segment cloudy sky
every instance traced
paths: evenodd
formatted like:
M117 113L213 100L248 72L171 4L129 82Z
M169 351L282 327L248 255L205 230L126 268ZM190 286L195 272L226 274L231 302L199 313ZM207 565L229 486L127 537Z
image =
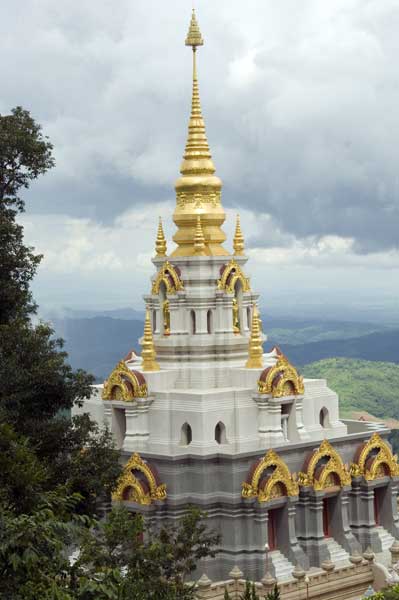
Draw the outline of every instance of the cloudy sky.
M223 201L229 219L224 230L231 236L235 212L241 212L254 286L265 296L262 304L312 301L356 304L397 301L399 284L399 4L396 0L246 0L195 0L196 9L205 44L199 51L200 91L209 140L218 174L224 180ZM0 27L0 113L5 114L17 103L30 110L55 145L56 168L35 184L26 196L27 211L23 218L28 241L46 255L33 289L42 306L119 307L129 305L140 307L142 294L148 292L157 215L163 215L168 236L173 234L174 181L177 176L185 140L191 89L191 52L184 45L192 5L190 0L70 0L62 2L51 0L3 0Z

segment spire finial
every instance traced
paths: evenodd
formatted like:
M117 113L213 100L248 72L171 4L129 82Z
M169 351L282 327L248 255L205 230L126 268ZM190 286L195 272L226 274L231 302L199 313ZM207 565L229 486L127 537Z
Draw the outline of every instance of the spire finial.
M194 239L194 245L195 255L202 256L206 255L205 248L205 240L202 228L201 221L201 217L199 214L197 217L197 221L195 234Z
M254 305L253 309L252 322L251 333L249 343L248 359L245 366L250 369L257 369L263 368L263 352L262 339L260 325L260 320L256 305Z
M194 53L197 46L202 46L204 42L202 37L196 17L195 10L193 6L192 10L192 14L188 33L185 41L185 45L194 47L193 48Z
M241 228L240 222L240 218L239 214L237 214L236 221L236 226L235 233L233 241L233 247L235 256L236 255L243 255L244 253L244 239Z
M163 229L161 216L160 218L159 216L159 222L157 234L155 247L156 251L156 257L165 257L167 252L167 245Z
M197 48L203 45L203 39L199 28L194 8L185 44L192 47L193 55L193 82L191 112L189 121L187 141L180 171L181 175L175 185L177 200L176 207L173 218L178 229L173 238L178 247L173 251L172 256L190 256L195 255L195 249L193 244L197 220L198 208L201 208L201 221L203 233L207 246L207 253L211 255L229 255L222 245L227 237L221 229L225 216L224 210L221 204L221 192L222 182L215 174L215 167L213 163L207 139L200 101L196 61Z
M151 324L150 313L147 308L146 313L144 328L144 334L142 344L142 367L143 371L156 371L160 370L158 363L156 361L156 354L153 339L152 328Z

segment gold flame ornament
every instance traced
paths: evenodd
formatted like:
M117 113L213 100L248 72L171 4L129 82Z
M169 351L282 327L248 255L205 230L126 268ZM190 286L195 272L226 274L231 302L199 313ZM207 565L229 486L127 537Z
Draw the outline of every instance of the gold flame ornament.
M241 228L240 222L240 218L239 214L237 214L236 221L236 226L235 233L233 241L233 244L234 254L239 256L244 254L244 239Z
M161 216L160 218L159 216L159 222L157 234L155 247L156 251L156 257L165 257L167 253L167 244L163 229Z
M184 256L192 256L196 254L194 243L198 214L201 214L201 224L206 247L208 255L229 255L222 245L225 240L226 236L221 227L225 220L225 213L220 201L221 195L222 182L215 174L215 167L213 163L207 139L201 108L197 75L196 55L197 47L203 46L203 39L193 10L188 34L185 42L187 46L191 46L193 53L193 82L191 112L188 128L188 135L179 177L175 184L176 194L176 206L173 219L177 227L177 231L173 238L177 245L171 256L175 257Z
M260 321L256 305L254 305L253 311L251 333L249 343L249 355L248 359L246 363L246 368L254 369L263 368L263 352L262 339L260 325Z
M144 334L142 344L142 367L143 371L156 371L160 370L158 363L156 361L156 354L153 339L152 328L149 310L147 308L144 327Z

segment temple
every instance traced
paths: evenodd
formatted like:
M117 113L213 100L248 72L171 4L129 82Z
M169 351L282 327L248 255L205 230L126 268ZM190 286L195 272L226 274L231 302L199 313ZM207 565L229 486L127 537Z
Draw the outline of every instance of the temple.
M347 565L350 557L371 547L375 553L383 553L398 535L397 494L399 467L387 441L388 430L381 425L340 419L337 396L322 379L304 379L278 346L264 351L267 340L259 314L259 295L246 273L245 241L238 216L233 240L227 241L222 228L226 217L221 201L222 182L215 173L201 108L197 70L197 52L203 42L194 11L185 44L192 48L193 66L192 97L187 140L176 188L176 207L172 218L176 226L172 250L159 221L153 261L155 271L145 299L146 314L141 357L132 352L118 363L103 385L93 386L93 395L79 411L89 411L98 422L109 424L126 466L112 500L155 520L178 519L191 504L207 512L209 525L221 533L222 541L216 558L202 563L199 570L215 580L225 579L236 564L247 578L258 580L268 571L279 580L290 579L295 566L316 569L330 560L336 565Z

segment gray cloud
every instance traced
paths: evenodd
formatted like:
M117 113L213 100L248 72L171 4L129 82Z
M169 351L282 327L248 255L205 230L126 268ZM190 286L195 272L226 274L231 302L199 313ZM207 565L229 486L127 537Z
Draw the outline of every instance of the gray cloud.
M335 235L354 238L356 252L364 253L398 247L399 195L399 86L396 62L399 51L399 4L392 0L279 1L249 0L244 6L237 0L198 1L197 14L206 43L199 53L200 87L208 134L218 173L225 180L224 205L245 207L273 217L280 241L311 236ZM8 0L2 8L0 34L2 95L0 101L1 113L20 103L40 120L56 146L57 169L35 185L28 197L30 212L67 214L109 223L132 206L170 199L184 145L190 93L190 55L184 44L190 8L185 0L98 1L72 0L65 4L46 0L22 0L17 4ZM263 245L272 245L270 233ZM256 236L256 245L262 245L262 238Z

